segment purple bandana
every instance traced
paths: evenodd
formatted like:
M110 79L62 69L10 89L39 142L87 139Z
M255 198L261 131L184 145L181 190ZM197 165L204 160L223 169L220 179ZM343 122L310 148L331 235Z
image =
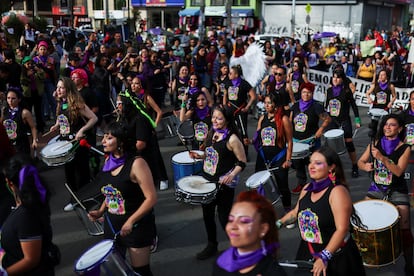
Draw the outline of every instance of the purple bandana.
M188 76L183 78L179 77L179 81L182 83L188 84L189 80L189 77Z
M413 111L410 107L408 113L410 114L408 115L414 116L414 109Z
M332 183L332 182L329 177L321 181L314 181L313 179L305 190L308 191L317 193L323 190L333 184Z
M391 155L394 151L395 149L398 145L400 141L400 139L398 136L397 138L392 140L388 140L386 137L382 137L381 140L381 146L384 150L387 155Z
M11 117L12 121L16 116L17 112L19 111L19 107L14 107L16 108L9 108L10 119Z
M210 111L210 109L207 105L206 107L202 109L196 108L195 109L196 114L199 119L204 120L208 115Z
M343 88L343 85L342 84L338 86L332 86L333 96L335 97L339 96L339 95Z
M293 80L298 80L300 76L300 72L298 71L294 71L292 75Z
M28 176L32 176L34 180L34 184L36 188L39 193L41 202L45 204L46 196L46 190L40 180L37 168L31 165L27 165L22 168L19 172L19 190L22 190L22 187L25 180Z
M258 249L252 252L244 254L240 254L237 248L231 247L222 253L217 260L217 265L223 269L229 272L233 272L238 271L244 268L252 266L256 264L266 256L273 253L275 249L279 247L279 243L273 243L267 245L263 248Z
M313 103L313 99L312 99L308 101L306 101L306 102L301 99L299 101L299 107L301 112L305 112Z
M219 129L213 128L214 131L220 134L223 134L222 139L223 140L225 140L227 137L229 133L229 129L227 128L223 129Z
M112 153L110 153L109 156L108 160L105 163L102 169L103 172L106 172L114 170L124 164L126 160L126 155L124 155L118 158L114 157Z
M285 84L285 81L280 81L282 82L276 82L275 89L278 90Z
M241 78L239 77L230 81L232 81L233 88L234 87L239 87L239 86L241 83Z
M388 84L388 82L387 81L383 83L383 82L379 81L379 83L378 81L380 89L384 91L386 88L387 90Z
M197 87L190 87L188 91L189 95L192 95L200 91L201 90Z

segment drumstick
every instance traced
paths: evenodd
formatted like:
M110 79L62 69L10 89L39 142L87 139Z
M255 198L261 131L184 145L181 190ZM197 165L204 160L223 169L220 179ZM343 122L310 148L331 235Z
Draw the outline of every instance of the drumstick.
M55 149L59 149L64 147L73 142L77 139L75 138L69 141L67 141L63 144L55 148Z
M314 139L315 137L315 135L314 135L310 137L308 137L308 138L296 141L297 143L301 143L307 141L311 139Z
M75 200L83 210L87 213L88 213L88 210L86 208L79 199L74 193L71 189L67 183L65 183L65 186Z
M51 130L47 132L43 134L42 133L42 137L46 136L55 131L53 130Z

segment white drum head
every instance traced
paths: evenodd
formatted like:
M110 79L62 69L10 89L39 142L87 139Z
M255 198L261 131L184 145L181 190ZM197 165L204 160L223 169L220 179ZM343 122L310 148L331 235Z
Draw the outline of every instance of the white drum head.
M41 151L41 154L46 157L58 156L67 152L71 149L73 145L68 141L57 141L57 142L50 144L46 145Z
M339 137L344 135L344 131L341 129L334 129L330 130L324 133L324 136L327 138L334 138Z
M82 255L78 260L75 265L75 270L78 271L82 271L91 267L95 265L96 264L101 263L102 259L109 255L109 254L112 250L113 246L113 240L103 240L94 246L90 248L85 252Z
M181 179L177 182L177 186L182 190L190 193L197 194L204 194L212 192L216 189L216 184L212 183L210 183L204 178L200 176L188 176Z
M388 112L383 109L377 108L373 108L369 110L369 114L373 115L374 116L383 116L388 115Z
M380 200L364 200L354 204L354 206L356 213L360 218L362 223L367 226L367 230L377 230L385 228L390 226L397 220L399 215L396 207L390 203L386 201Z
M190 158L189 153L189 151L185 151L175 154L172 158L172 162L173 162L177 164L189 164L194 163L201 160L201 159L195 159ZM194 152L198 153L198 154L202 155L205 153L202 151L195 150Z
M305 152L308 151L310 146L307 144L295 142L293 142L293 147L292 152L297 153L301 152Z
M50 145L48 144L52 144L58 141L56 140L61 136L57 135L59 136L56 136L49 140L47 144Z
M249 177L246 182L246 186L250 188L256 188L262 184L264 184L269 180L271 176L269 171L259 171Z

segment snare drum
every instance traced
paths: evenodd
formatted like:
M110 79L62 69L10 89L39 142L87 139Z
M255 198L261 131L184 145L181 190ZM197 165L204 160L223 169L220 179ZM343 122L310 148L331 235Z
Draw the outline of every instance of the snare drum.
M83 253L81 257L75 262L74 268L74 272L78 275L85 275L92 276L101 275L101 271L106 275L134 275L133 270L117 250L114 246L114 241L106 239L93 246Z
M217 192L216 183L210 183L204 178L200 176L188 176L181 179L177 182L176 192L175 193L177 201L187 203L193 205L198 205L211 203L215 198Z
M273 205L277 203L279 201L280 197L280 196L276 183L273 183L273 180L269 171L265 170L266 171L261 171L257 172L249 177L246 182L246 186L249 190L252 189L257 189L259 193L264 195Z
M69 141L56 141L47 145L41 150L40 155L41 160L49 166L59 166L69 162L74 158L76 150L79 146L79 142L77 141L73 143Z
M201 159L194 159L190 158L189 153L189 151L185 151L176 154L172 157L171 162L173 170L174 178L174 183L177 184L180 179L186 176L195 175L193 174L198 174L202 171L203 165L203 160ZM201 155L205 153L201 151L200 151L194 151Z
M342 154L346 153L346 149L344 137L344 131L341 129L333 129L328 131L323 134L325 140L325 144L326 144L331 148L337 152L335 153Z
M295 142L293 142L292 156L291 159L303 159L309 156L310 154L310 146L307 144Z
M401 252L399 221L399 216L397 208L389 202L381 200L364 200L354 204L354 206L356 213L360 218L363 225L365 225L368 229L362 229L352 223L354 230L354 234L353 235L362 256L365 266L372 267L379 267L395 263Z
M369 110L368 113L371 117L372 120L375 120L380 121L382 117L388 115L389 113L383 109L377 108L373 108Z
M194 132L193 125L192 121L188 120L181 123L178 128L177 133L181 141L184 145L191 145L194 138Z

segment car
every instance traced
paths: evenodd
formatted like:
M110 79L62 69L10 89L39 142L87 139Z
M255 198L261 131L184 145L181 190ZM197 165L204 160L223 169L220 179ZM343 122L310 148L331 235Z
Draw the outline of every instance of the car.
M262 44L269 40L270 41L273 46L274 44L274 39L280 37L279 35L271 34L259 34L254 36L255 40Z

